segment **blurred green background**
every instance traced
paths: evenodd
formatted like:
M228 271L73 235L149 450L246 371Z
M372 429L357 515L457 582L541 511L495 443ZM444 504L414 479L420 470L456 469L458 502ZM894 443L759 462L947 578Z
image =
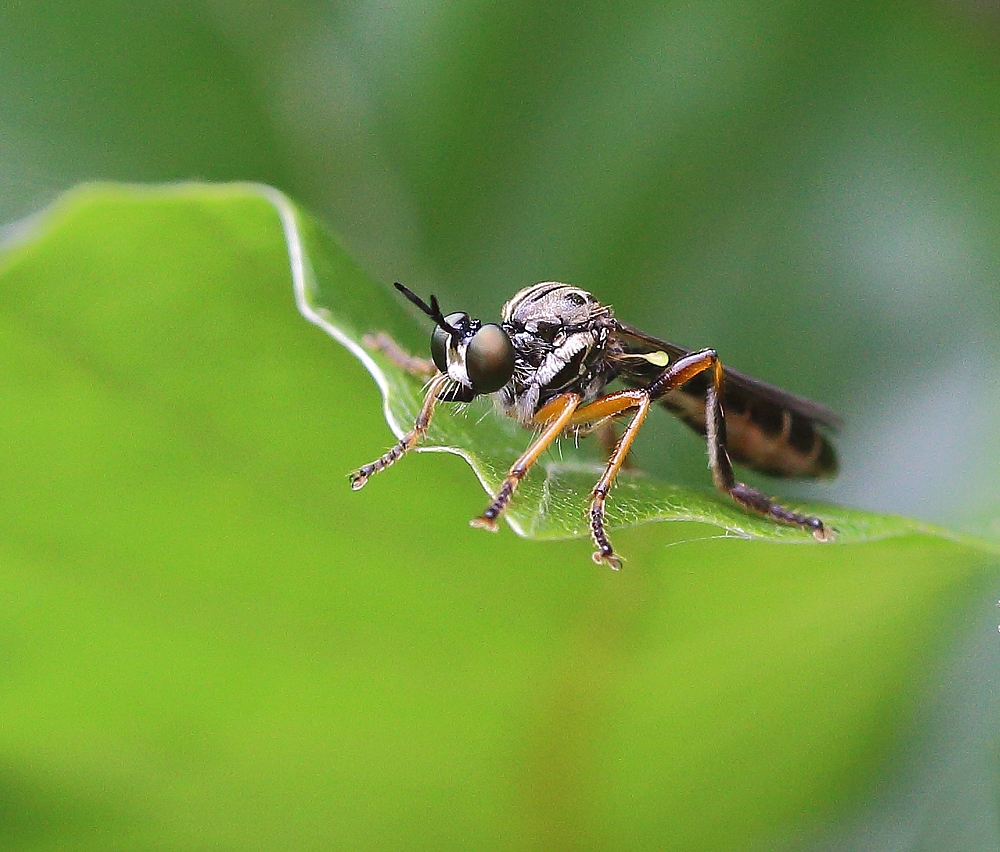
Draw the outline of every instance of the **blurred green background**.
M734 837L772 849L778 825L791 841L871 789L873 773L894 746L944 644L971 629L997 630L971 568L978 559L919 541L836 552L712 542L661 549L662 529L618 534L636 568L619 578L590 570L586 543L543 544L473 535L463 526L483 497L460 460L424 456L354 496L340 477L389 442L375 387L353 359L295 315L272 219L254 207L239 222L186 210L162 223L139 211L120 281L79 268L109 269L100 244L79 239L92 227L116 259L129 217L76 226L4 280L4 518L0 523L4 595L0 838L14 848L193 848L517 845L733 848ZM342 3L24 3L0 5L0 221L14 222L81 180L256 180L276 185L329 222L366 272L489 317L515 289L543 278L573 281L613 304L622 318L687 347L715 346L728 364L827 403L843 414L842 475L830 485L780 485L781 493L910 514L1000 540L1000 325L1000 13L988 3ZM636 457L642 468L703 484L704 446L665 417L654 417ZM992 703L968 698L972 711L955 723L995 765ZM981 661L969 693L985 695L997 645L975 644L961 659ZM985 795L978 824L988 822L997 800ZM774 765L740 762L763 748ZM175 268L170 243L192 254Z
M920 516L999 537L997 414L1000 163L1000 15L992 2L814 3L397 3L62 3L37 0L0 9L0 220L23 216L79 180L253 179L275 184L332 222L368 272L493 317L514 290L540 279L568 280L592 290L647 330L690 347L715 346L730 364L831 404L847 418L841 478L813 496ZM704 477L698 443L657 417L657 449L640 448L642 465L673 476Z

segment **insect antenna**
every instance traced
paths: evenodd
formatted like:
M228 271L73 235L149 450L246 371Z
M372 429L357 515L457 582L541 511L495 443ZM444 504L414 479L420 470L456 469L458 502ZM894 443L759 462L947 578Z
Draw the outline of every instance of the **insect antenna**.
M394 282L395 288L401 292L409 301L434 320L436 324L455 338L461 338L461 333L446 321L443 314L440 309L436 296L432 295L430 298L430 304L425 303L422 299L399 282Z

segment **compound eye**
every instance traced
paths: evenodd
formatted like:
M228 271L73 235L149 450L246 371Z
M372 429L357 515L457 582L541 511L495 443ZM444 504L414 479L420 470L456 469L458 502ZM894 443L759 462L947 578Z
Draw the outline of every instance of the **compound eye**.
M450 342L451 335L440 326L435 326L431 338L431 353L434 363L442 373L447 373L448 369L447 362L447 352ZM469 319L468 314L461 312L455 312L444 318L449 325L459 330L467 326Z
M485 324L477 331L468 345L466 352L466 370L475 391L481 394L493 393L507 384L513 374L515 357L513 346L508 336L501 327L495 324Z

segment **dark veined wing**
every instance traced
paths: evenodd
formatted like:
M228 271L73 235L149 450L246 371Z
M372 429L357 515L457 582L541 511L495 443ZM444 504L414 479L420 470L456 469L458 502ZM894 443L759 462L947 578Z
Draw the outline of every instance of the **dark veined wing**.
M841 424L840 418L826 407L724 366L722 403L726 418L728 451L732 459L765 474L783 477L833 476L837 468L836 452L820 426L835 431ZM615 319L618 350L611 355L621 380L633 386L643 386L654 380L667 364L693 352L649 335ZM705 371L658 401L701 435L706 431L705 403L709 374Z

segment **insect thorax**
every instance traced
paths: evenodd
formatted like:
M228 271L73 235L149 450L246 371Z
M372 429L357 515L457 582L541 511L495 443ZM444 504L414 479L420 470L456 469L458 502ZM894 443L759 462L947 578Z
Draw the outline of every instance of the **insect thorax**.
M502 326L511 339L515 352L515 366L512 381L499 392L498 400L505 413L527 424L539 408L559 394L569 392L579 393L585 402L596 398L613 376L613 368L604 353L613 324L610 308L602 305L589 293L578 288L555 282L543 282L521 290L505 305L502 314Z

